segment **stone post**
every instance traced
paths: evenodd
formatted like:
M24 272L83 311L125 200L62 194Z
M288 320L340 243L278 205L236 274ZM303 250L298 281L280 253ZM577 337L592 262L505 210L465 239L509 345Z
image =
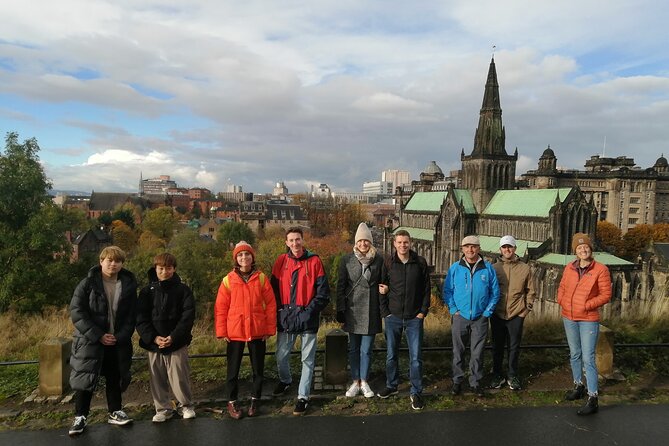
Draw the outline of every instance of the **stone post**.
M41 395L48 396L57 396L64 395L69 387L69 380L70 370L69 359L72 343L72 339L62 338L54 338L45 342L39 346L39 391Z
M325 384L336 385L346 384L348 379L347 364L348 336L342 329L332 329L326 333L325 348Z
M614 332L610 329L600 324L599 335L596 347L596 363L599 375L608 378L612 376L614 372L613 368L614 346Z

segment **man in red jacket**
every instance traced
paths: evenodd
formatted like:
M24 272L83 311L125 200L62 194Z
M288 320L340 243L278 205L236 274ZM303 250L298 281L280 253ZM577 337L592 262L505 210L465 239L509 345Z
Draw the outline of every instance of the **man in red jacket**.
M291 227L286 232L286 240L287 252L278 257L272 269L271 282L277 302L277 330L276 357L280 382L276 385L273 395L278 396L284 394L292 382L289 360L290 353L298 337L301 337L301 351L302 369L298 391L298 398L293 415L303 415L308 405L314 370L317 338L321 311L328 305L330 296L329 287L322 262L318 256L304 248L303 231L298 227Z

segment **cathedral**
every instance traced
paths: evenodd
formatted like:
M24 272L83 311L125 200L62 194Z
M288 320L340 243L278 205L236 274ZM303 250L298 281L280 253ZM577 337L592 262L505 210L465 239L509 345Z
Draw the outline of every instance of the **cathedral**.
M433 160L421 175L421 180L414 182L408 196L398 189L400 208L398 226L393 230L405 229L412 235L414 247L432 265L434 278L439 284L451 264L460 258L460 241L467 235L475 234L480 236L482 254L493 262L499 252L499 238L510 233L518 240L517 254L531 265L539 294L539 312L557 313L556 293L564 266L574 258L570 245L573 234L577 232L588 233L594 241L598 212L592 196L584 193L578 185L550 188L516 189L516 164L518 157L517 149L511 155L506 152L505 136L495 62L493 57L490 63L478 125L475 132L473 149L468 156L462 150L459 182L446 182L440 169ZM629 301L649 296L650 291L644 285L642 269L637 265L604 252L595 252L596 259L610 267L613 283L613 303L605 311L616 313L623 312Z

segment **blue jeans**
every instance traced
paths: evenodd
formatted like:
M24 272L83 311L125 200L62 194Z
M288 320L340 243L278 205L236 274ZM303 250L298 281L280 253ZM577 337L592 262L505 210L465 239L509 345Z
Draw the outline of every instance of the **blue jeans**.
M599 322L579 321L573 321L563 317L563 321L570 352L570 361L574 383L582 383L583 368L585 372L588 394L595 397L598 393L598 373L595 358L595 352L599 331Z
M361 380L363 381L367 381L372 357L372 351L375 335L364 335L349 333L349 349L348 351L351 376L353 381Z
M287 384L291 384L292 380L290 369L290 354L298 337L301 337L301 354L302 368L298 390L298 399L309 399L314 370L317 340L317 333L292 333L278 332L276 344L276 358L279 377L280 381Z
M409 352L410 365L409 374L411 386L410 395L422 394L422 352L423 330L423 318L402 319L392 315L390 315L384 318L384 331L387 347L386 370L387 380L386 385L388 388L397 389L399 382L398 355L401 340L402 332L405 331Z

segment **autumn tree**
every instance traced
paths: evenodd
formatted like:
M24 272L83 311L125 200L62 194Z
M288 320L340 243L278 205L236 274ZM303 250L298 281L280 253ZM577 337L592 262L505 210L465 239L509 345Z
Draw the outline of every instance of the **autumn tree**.
M149 232L165 242L166 245L174 235L174 233L177 228L178 222L171 207L160 207L160 208L149 210L145 212L141 227L142 233Z
M618 227L611 223L606 221L599 221L597 224L597 244L606 251L618 256L623 255L623 247L622 232Z
M639 254L645 250L648 246L653 237L653 226L641 224L643 225L638 225L628 231L623 237L623 257L631 261L635 261Z
M122 249L129 254L133 252L137 247L138 239L137 235L131 227L121 220L114 220L112 223L112 230L111 232L114 244Z

